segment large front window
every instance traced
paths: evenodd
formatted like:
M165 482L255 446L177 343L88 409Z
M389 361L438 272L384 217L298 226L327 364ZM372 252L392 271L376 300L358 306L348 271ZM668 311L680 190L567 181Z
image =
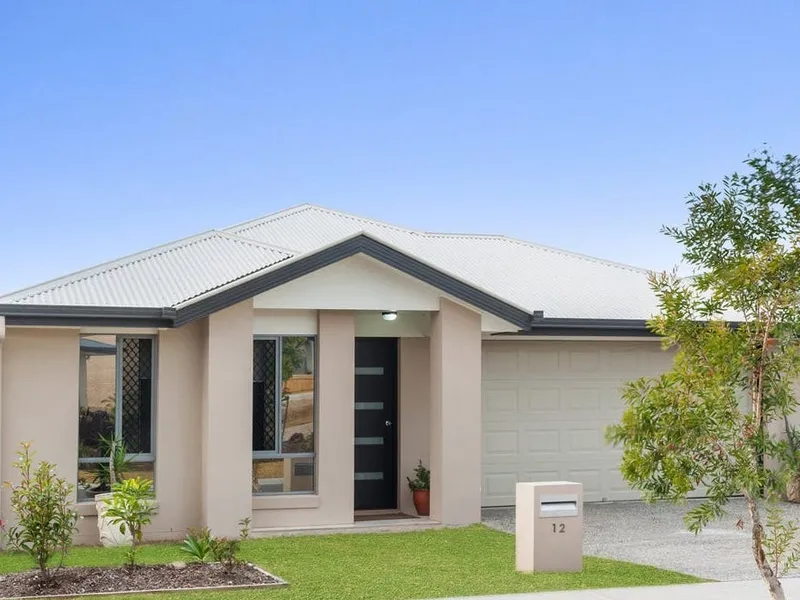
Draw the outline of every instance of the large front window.
M126 451L114 463L119 471L119 478L138 476L154 479L154 446L153 415L155 391L155 338L138 336L93 335L80 337L79 418L78 501L90 501L96 494L110 491L110 448L112 439Z
M314 445L315 399L315 338L306 336L257 337L253 343L253 493L258 494L283 493L309 493L314 491L315 449Z

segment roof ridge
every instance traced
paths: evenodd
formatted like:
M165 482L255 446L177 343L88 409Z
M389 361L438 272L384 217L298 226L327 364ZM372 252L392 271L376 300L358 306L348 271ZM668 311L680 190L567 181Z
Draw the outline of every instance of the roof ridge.
M255 274L269 269L279 264L297 257L298 255L282 251L285 255L273 263L267 265L263 265L249 272L239 275L228 281L220 283L206 290L198 292L191 296L180 300L176 305L181 305L191 301L248 277ZM239 241L249 241L249 240L228 234L230 238ZM266 244L258 244L273 250L278 250L280 248Z
M406 233L419 235L425 233L421 231L400 226L375 219L358 215L352 213L334 209L311 203L304 203L276 213L271 214L244 222L239 224L224 228L225 231L235 230L240 236L242 232L267 223L292 216L299 213L312 210L349 219L354 221L367 222L373 225Z
M282 218L308 210L315 206L308 203L303 203L272 213L251 219L223 228L221 231L228 232L235 230L237 233L248 230L265 223Z
M212 229L162 244L134 253L89 267L77 270L67 274L36 284L19 289L0 296L0 300L13 296L24 294L22 298L29 297L35 293L24 293L37 289L52 287L49 289L60 289L61 285L52 285L60 281L69 280L70 284L85 280L89 277L112 271L116 269L142 260L148 256L168 251L169 247L177 247L188 244L192 240L203 238L215 233ZM79 274L84 276L75 279Z
M299 251L261 241L235 234L233 234L223 230L212 230L216 233L232 240L250 244L257 247L260 247L285 253L293 256L299 253Z
M651 269L644 268L583 253L576 252L548 245L521 239L501 234L459 233L451 233L429 232L425 234L435 237L459 237L487 239L493 239L538 249L553 253L619 268L636 272L649 273Z
M17 302L46 291L53 291L120 269L198 243L216 236L251 244L256 247L269 247L269 245L218 231L212 229L157 246L88 268L78 270L63 276L11 292L0 297L0 301L12 296L17 296ZM269 249L290 255L283 258L285 259L295 254L275 247Z
M331 214L336 215L353 220L363 222L369 222L370 224L406 233L417 234L425 233L423 231L397 225L373 218L361 216L353 213L329 208L320 205L308 204L308 208Z
M493 239L537 249L548 252L639 273L647 273L651 270L582 253L575 252L539 243L520 239L501 234L459 233L436 232L399 226L379 220L354 214L349 212L333 209L310 203L305 203L249 222L253 227L301 212L312 210L338 216L360 222L366 222L373 225L421 237L454 237L488 239Z

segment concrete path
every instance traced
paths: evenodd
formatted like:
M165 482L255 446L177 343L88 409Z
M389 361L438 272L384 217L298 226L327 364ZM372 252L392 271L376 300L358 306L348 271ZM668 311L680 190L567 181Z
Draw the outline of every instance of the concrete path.
M759 578L750 550L749 531L736 528L739 517L747 521L746 507L742 500L735 499L731 502L728 516L714 523L698 536L688 533L682 518L688 507L664 503L650 505L640 502L593 503L585 505L585 527L584 546L586 554L644 564L695 575L702 578L719 581L739 581ZM484 521L487 525L514 533L514 509L484 509ZM785 504L786 517L800 520L800 505ZM690 501L689 506L696 505L698 501Z
M739 581L731 582L651 587L619 588L600 590L589 590L472 597L449 600L769 600L770 596L765 585L760 581ZM788 600L800 600L800 579L790 579L783 580L784 590Z

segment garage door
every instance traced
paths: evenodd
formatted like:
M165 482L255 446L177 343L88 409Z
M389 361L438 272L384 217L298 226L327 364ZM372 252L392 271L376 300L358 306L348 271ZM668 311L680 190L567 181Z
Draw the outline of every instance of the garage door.
M623 382L646 375L653 376L671 367L671 355L662 351L658 341L627 342L609 341L583 342L555 341L490 341L483 344L482 406L483 414L483 502L485 506L513 505L515 486L517 481L563 480L583 482L585 501L636 499L638 494L627 487L618 470L621 452L605 444L605 427L619 420L623 407L619 392Z

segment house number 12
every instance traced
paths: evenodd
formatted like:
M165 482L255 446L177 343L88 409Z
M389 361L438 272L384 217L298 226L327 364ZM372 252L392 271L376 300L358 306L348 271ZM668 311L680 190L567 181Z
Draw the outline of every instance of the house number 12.
M561 533L561 534L565 533L565 524L561 523L557 525L558 524L554 523L552 525L553 529L553 533Z

